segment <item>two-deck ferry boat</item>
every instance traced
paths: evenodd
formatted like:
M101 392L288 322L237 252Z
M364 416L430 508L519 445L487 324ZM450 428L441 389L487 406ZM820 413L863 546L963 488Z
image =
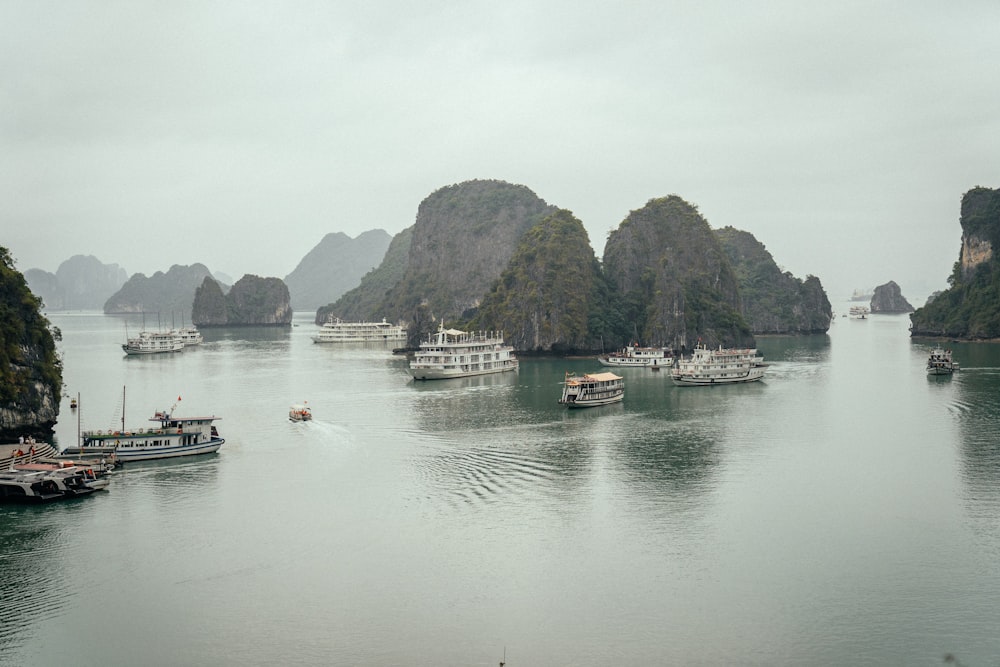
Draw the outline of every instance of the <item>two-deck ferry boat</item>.
M401 326L389 323L383 318L381 322L346 322L332 316L322 326L321 330L311 338L316 343L350 343L403 342L407 341L407 330Z
M679 386L702 386L750 382L757 381L763 377L765 369L763 358L757 354L757 350L749 348L741 349L709 349L699 344L694 350L690 358L680 358L672 371L672 381Z
M82 443L62 449L61 456L90 457L114 456L119 463L195 455L216 452L225 442L212 422L220 418L215 416L199 417L175 417L171 411L156 412L150 420L155 426L125 431L124 426L119 430L88 430L82 432Z
M674 361L673 354L670 348L662 347L642 347L634 346L627 346L618 352L598 356L598 360L603 366L614 367L651 367L655 368L672 366Z
M444 329L443 321L438 331L430 335L428 341L422 342L409 363L409 372L415 380L449 379L518 370L518 361L514 355L512 346L505 345L502 332L468 332L452 329Z
M172 332L141 331L137 337L127 338L127 342L121 345L127 355L139 355L176 352L184 349L184 342Z
M581 376L566 374L563 390L559 403L571 408L578 408L598 406L623 401L624 387L623 378L611 372L601 372L603 373L587 374Z
M927 375L950 375L959 369L959 363L952 360L952 351L937 347L930 352L926 366Z
M181 342L183 347L186 347L199 345L204 341L203 336L195 326L188 326L170 332Z

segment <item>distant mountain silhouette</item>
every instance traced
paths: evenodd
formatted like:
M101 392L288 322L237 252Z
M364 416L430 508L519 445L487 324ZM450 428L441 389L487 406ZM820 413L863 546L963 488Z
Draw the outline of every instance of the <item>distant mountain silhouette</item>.
M25 280L33 293L42 299L48 310L100 310L111 295L121 288L128 278L126 271L117 264L104 264L94 256L75 255L62 263L54 274L38 269L30 269L24 273Z
M188 266L174 265L165 273L157 271L151 278L139 273L135 274L113 295L104 303L104 313L109 314L132 313L156 313L165 319L164 324L170 324L175 316L180 319L175 323L178 327L185 321L190 322L195 292L206 276L211 276L209 269L201 263Z
M363 276L381 263L392 238L385 230L375 229L363 233L353 239L341 232L329 233L301 260L296 268L284 278L284 282L290 291L292 308L298 310L312 310L336 300L349 290L358 286Z

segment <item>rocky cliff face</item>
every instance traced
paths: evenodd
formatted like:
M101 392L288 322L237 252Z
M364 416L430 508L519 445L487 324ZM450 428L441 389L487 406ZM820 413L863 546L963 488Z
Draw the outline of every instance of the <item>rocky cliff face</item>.
M522 235L554 209L525 187L500 181L477 180L442 188L428 196L419 206L404 276L379 305L378 311L391 320L411 321L417 317L416 309L425 308L434 319L453 319L478 306L483 296L506 267Z
M394 236L380 264L361 278L360 285L342 295L336 302L320 307L317 311L315 321L320 326L333 315L347 321L380 321L384 315L379 312L379 306L389 292L399 284L406 272L413 231L413 225Z
M960 221L962 233L961 251L952 273L948 280L950 287L911 314L911 336L941 336L966 339L989 339L1000 338L1000 260L993 251L1000 243L1000 190L978 187L966 192L962 200Z
M915 310L908 301L903 297L899 285L892 281L887 283L876 287L872 298L870 302L870 309L872 313L909 313Z
M364 232L354 239L340 232L327 234L300 262L296 268L284 278L291 295L292 307L297 310L311 310L334 301L350 289L357 286L363 276L381 263L391 240L390 235L382 229Z
M220 286L213 280L207 278L197 290L192 310L192 320L198 327L227 326L290 326L293 313L288 288L281 279L272 277L265 278L247 274L237 281L227 295L222 295Z
M714 231L737 276L742 306L741 312L754 334L806 334L825 333L829 328L832 317L832 307L818 278L810 276L804 281L796 278L790 273L781 271L764 245L748 232L727 227Z
M16 270L7 249L0 247L0 441L15 441L19 435L31 435L41 440L50 440L59 411L59 402L62 383L62 366L54 343L60 334L41 314L41 301L31 293L22 274Z
M133 275L104 305L104 314L141 313L156 313L169 323L173 317L178 318L177 325L181 325L182 321L188 321L191 316L193 299L196 290L211 273L203 264L197 263L189 266L173 265L166 273L157 272L149 278L140 273Z
M642 343L670 345L677 349L693 347L699 340L707 345L743 346L754 344L750 328L740 313L741 305L737 280L729 261L708 224L693 206L679 197L673 196L650 200L643 208L633 212L609 235L605 248L603 266L608 279L617 289L627 307L624 317L634 323Z
M496 330L505 332L507 342L519 350L568 352L593 349L588 333L589 315L596 304L594 295L600 275L600 268L582 223L567 210L561 210L546 217L523 236L509 264L494 287L485 297L479 311L469 327L478 330Z

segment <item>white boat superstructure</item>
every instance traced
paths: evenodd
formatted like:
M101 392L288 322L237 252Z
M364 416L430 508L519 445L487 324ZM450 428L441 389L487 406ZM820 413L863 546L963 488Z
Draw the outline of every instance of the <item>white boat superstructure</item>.
M672 371L672 381L679 386L700 386L749 382L760 380L764 376L765 365L762 357L757 354L757 350L752 348L736 349L709 349L699 344L694 350L690 358L680 358Z
M184 343L172 332L141 331L137 337L128 338L126 343L122 344L123 350L129 355L138 355L175 352L183 349Z
M926 370L929 375L950 375L955 371L959 370L959 364L952 359L952 351L944 349L940 347L936 347L930 354L926 366Z
M672 351L665 347L642 347L634 346L627 346L618 352L598 356L598 360L602 365L610 367L668 367L673 365L674 360Z
M220 418L215 416L203 417L176 417L170 411L156 412L150 420L157 426L132 430L90 430L82 432L82 443L77 446L68 447L61 452L62 456L94 457L103 455L115 457L120 462L170 458L216 452L225 441L219 434L213 422Z
M187 327L183 327L177 330L170 332L181 341L183 347L200 345L204 340L202 335L195 326L191 326Z
M870 313L869 307L865 306L851 306L849 310L849 314L852 319L867 319Z
M571 408L593 407L622 401L624 394L624 383L622 377L610 372L604 372L579 376L567 373L564 383L562 396L558 402Z
M443 328L443 322L438 331L430 335L428 341L421 343L409 364L409 372L415 380L449 379L518 370L518 362L511 346L505 345L502 332L468 332Z
M332 316L328 321L323 324L321 330L311 338L316 343L358 343L381 342L405 342L407 338L407 330L401 326L389 323L383 318L381 322L346 322Z

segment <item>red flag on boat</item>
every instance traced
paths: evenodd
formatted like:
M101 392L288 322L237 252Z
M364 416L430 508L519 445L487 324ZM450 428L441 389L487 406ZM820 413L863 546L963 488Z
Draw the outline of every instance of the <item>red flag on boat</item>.
M182 400L180 395L179 397L178 395L178 399L176 400L180 401Z

